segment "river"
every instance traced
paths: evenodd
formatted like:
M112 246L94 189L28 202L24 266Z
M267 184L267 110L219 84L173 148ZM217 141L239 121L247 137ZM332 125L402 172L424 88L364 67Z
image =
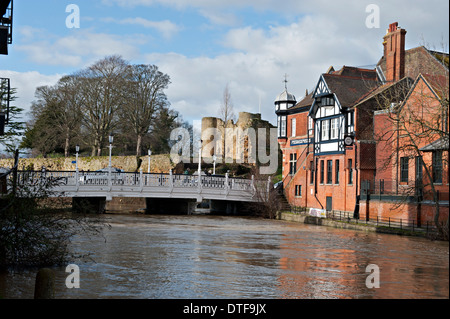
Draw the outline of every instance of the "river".
M104 237L77 236L72 242L71 249L78 253L90 253L90 257L73 262L79 266L80 288L67 289L65 267L54 268L56 274L55 295L59 299L80 298L172 299L221 298L260 298L264 299L299 298L449 298L449 242L435 242L428 239L340 229L282 221L240 217L202 216L104 215L111 227L104 230ZM10 272L0 274L0 298L33 298L36 271ZM379 270L379 288L371 288L366 285L367 277L377 275L368 265L376 265Z

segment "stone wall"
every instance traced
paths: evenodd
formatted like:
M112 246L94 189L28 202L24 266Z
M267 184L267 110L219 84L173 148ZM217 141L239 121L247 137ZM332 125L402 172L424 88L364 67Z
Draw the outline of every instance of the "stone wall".
M75 157L69 157L67 158L21 158L19 161L19 170L41 170L43 166L48 170L53 171L75 171L76 166L73 162L75 161ZM143 156L138 159L134 156L112 156L112 166L119 168L127 172L134 172L138 170L139 163L144 172L147 172L148 168L148 156ZM78 164L80 171L95 171L109 166L109 156L103 156L101 157L79 157ZM151 155L151 173L168 173L170 169L174 168L173 162L171 163L169 155ZM13 166L13 159L0 159L0 167L4 167L9 168Z

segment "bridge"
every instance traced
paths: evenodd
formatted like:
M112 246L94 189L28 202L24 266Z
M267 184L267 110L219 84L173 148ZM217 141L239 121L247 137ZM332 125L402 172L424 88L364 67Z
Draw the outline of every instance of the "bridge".
M53 181L49 197L68 197L73 198L74 204L84 199L96 205L104 205L103 203L117 197L146 198L148 211L157 206L169 209L172 205L188 213L192 213L198 204L208 199L217 209L221 205L227 211L237 208L229 203L255 202L264 201L269 191L270 180L262 181L252 179L233 178L226 175L200 175L185 175L173 174L171 170L169 174L161 174L137 172L113 172L107 171L87 172L69 171L61 172L45 171L18 171L17 178L18 185L27 185L33 187L37 187L45 181Z

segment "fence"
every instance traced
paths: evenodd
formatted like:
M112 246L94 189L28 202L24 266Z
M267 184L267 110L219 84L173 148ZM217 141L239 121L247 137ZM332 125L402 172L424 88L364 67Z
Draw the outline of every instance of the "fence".
M373 199L377 198L381 199L385 198L386 199L393 198L417 202L435 200L430 185L426 185L420 180L408 180L410 181L400 183L394 180L387 180L381 179L377 180L361 180L361 194L362 198L369 197ZM437 201L449 201L449 194L448 187L443 187L441 183L436 183L435 185Z
M364 219L354 218L355 217L353 212L337 211L326 211L326 218L329 219L344 222L349 222L379 227L384 227L392 229L398 229L407 231L418 232L429 234L435 234L439 232L436 226L433 222L429 221L418 223L417 220L410 219L394 218L390 217L384 218L378 217L367 220ZM291 207L290 212L298 214L308 214L307 208L301 207ZM441 226L444 227L445 222L441 222Z

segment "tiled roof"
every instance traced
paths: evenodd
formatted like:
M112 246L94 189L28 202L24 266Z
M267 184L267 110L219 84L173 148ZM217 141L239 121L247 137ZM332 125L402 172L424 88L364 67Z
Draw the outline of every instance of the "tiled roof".
M446 136L444 136L437 140L420 149L420 151L427 152L438 150L449 150L449 138Z
M336 95L342 107L352 107L361 97L365 95L370 91L377 87L379 83L376 79L376 74L375 70L358 71L346 69L342 71L341 74L337 73L329 74L322 74L325 80L329 89ZM350 74L353 76L346 75L344 74Z

